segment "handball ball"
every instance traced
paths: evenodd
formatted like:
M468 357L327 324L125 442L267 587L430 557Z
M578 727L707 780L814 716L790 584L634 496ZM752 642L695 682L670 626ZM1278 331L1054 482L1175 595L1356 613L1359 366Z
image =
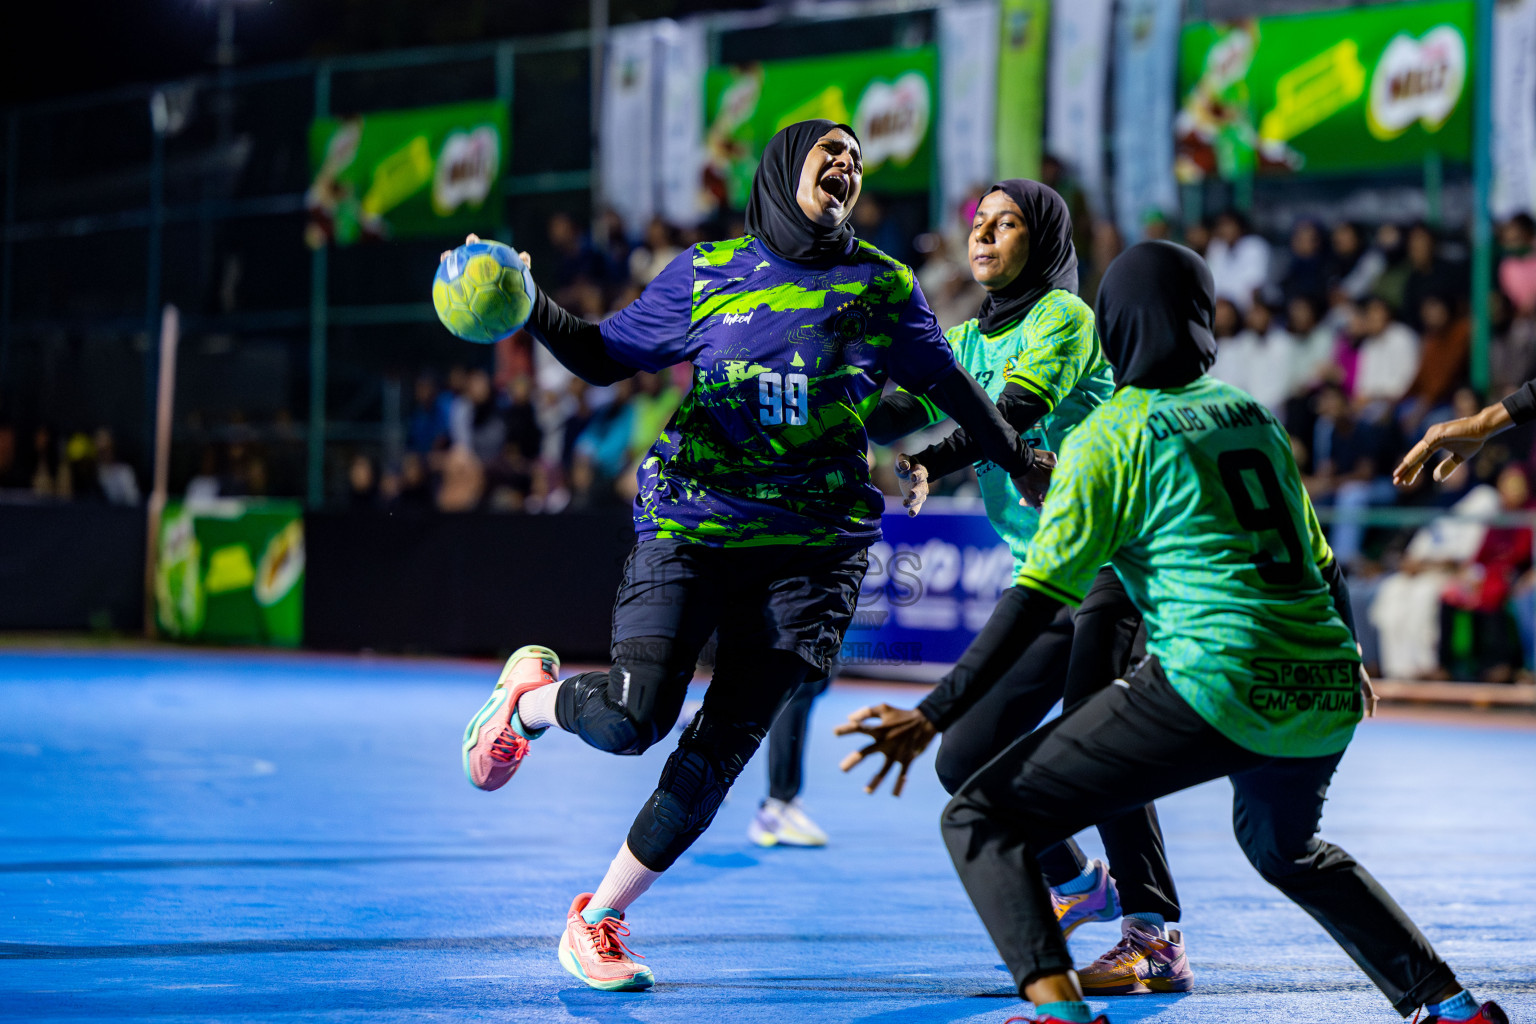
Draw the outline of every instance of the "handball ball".
M476 343L491 344L521 329L530 317L535 291L530 274L518 254L509 246L495 241L476 241L456 248L438 265L433 284L433 305L442 324L458 338Z

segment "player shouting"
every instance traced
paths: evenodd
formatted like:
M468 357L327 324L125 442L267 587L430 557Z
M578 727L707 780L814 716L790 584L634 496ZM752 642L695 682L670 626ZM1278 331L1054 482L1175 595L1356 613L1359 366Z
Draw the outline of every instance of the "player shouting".
M539 294L529 327L570 369L596 384L687 360L695 367L692 391L640 465L634 516L638 537L615 603L611 669L558 679L558 658L545 647L524 647L509 659L490 699L465 729L465 773L482 790L504 786L546 728L558 727L609 753L639 754L668 733L679 714L700 648L718 627L716 668L701 709L686 729L596 892L575 897L558 951L565 968L594 988L649 988L653 972L629 958L623 914L705 829L791 691L827 669L851 618L866 564L866 547L878 538L882 496L869 484L864 420L887 378L926 395L979 438L987 456L1016 473L1030 468L1030 453L973 379L958 367L909 269L855 238L847 220L860 194L862 166L858 140L849 127L819 120L794 123L771 138L754 178L744 238L695 246L670 263L633 304L599 326L578 320Z
M1166 242L1137 244L1109 267L1097 303L1101 338L1119 384L1115 396L1089 416L1062 453L1042 522L1018 580L1029 592L1017 624L1026 637L1042 633L1065 603L1076 603L1109 559L1146 620L1150 656L1126 684L1108 687L1057 721L1016 743L961 786L942 816L943 835L964 886L1019 987L1044 1022L1091 1022L1037 862L1037 853L1076 831L1181 789L1227 775L1232 780L1237 841L1260 873L1322 924L1403 1015L1427 1004L1431 1021L1508 1022L1496 1003L1478 1005L1395 902L1354 858L1316 835L1327 787L1362 713L1360 664L1351 630L1340 612L1343 588L1330 588L1319 568L1333 561L1303 488L1283 428L1249 395L1204 375L1215 355L1211 273L1193 252ZM907 755L897 738L881 740L898 759Z

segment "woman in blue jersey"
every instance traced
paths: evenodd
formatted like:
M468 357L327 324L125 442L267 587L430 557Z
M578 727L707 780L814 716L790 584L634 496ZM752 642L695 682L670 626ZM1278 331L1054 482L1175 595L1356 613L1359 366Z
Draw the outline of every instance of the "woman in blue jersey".
M679 713L700 647L718 629L716 670L700 711L689 724L596 893L575 897L558 950L562 964L591 987L613 990L650 987L653 973L627 955L623 912L703 832L789 693L828 666L852 615L870 543L879 537L880 493L869 484L864 419L888 377L930 398L977 437L987 457L1019 474L1030 470L1031 454L975 381L959 368L908 268L855 239L847 221L860 192L862 165L858 139L846 125L811 120L789 126L770 140L754 179L744 238L693 246L661 271L635 303L600 325L585 323L538 295L528 327L567 367L596 385L688 360L695 367L691 392L641 463L634 515L638 538L615 603L611 669L558 679L559 659L545 647L524 647L508 660L492 696L464 731L464 764L471 783L487 791L505 785L543 731L556 726L611 754L640 754L669 732ZM580 581L529 581L551 593Z

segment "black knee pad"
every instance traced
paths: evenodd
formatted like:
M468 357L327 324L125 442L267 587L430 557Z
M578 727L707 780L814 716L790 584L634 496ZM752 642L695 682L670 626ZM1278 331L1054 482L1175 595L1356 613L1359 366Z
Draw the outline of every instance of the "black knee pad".
M764 738L765 730L757 724L712 724L702 712L684 733L677 748L669 758L656 791L636 819L627 838L630 851L650 870L666 871L709 825L728 791Z
M591 672L572 678L562 692L558 716L562 726L578 733L588 744L613 754L640 755L671 729L686 694L687 680L692 676L692 658L684 658L685 665L674 664L679 658L670 639L643 638L615 645L615 663L607 673Z

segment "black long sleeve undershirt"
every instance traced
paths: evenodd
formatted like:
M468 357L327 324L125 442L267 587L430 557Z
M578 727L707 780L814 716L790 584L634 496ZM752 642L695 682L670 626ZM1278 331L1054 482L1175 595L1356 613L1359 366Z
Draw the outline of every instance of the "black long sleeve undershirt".
M542 289L538 289L526 329L566 368L589 384L596 386L607 386L634 375L638 369L617 361L608 353L599 326L570 313L551 300Z
M974 463L984 457L981 450L963 427L952 432L945 438L914 455L913 459L926 468L930 479L938 479ZM1022 436L1050 411L1046 402L1037 394L1016 383L1008 383L996 404L1002 418Z
M998 465L1012 476L1021 475L1033 467L1033 452L1009 423L983 389L962 367L956 365L950 372L928 388L926 395L939 409L957 422L979 448L979 456Z
M1515 424L1523 424L1536 419L1536 381L1528 381L1520 388L1505 398L1502 403Z
M1328 586L1335 609L1358 644L1358 640L1346 578L1337 560L1333 559L1325 566L1319 568L1325 582Z
M919 396L899 390L882 396L866 421L865 428L871 442L878 445L888 445L903 437L927 426L931 419L929 408Z
M953 668L917 707L940 733L977 703L1017 661L1053 620L1063 606L1061 602L1029 587L1016 586L1005 591L981 632Z

